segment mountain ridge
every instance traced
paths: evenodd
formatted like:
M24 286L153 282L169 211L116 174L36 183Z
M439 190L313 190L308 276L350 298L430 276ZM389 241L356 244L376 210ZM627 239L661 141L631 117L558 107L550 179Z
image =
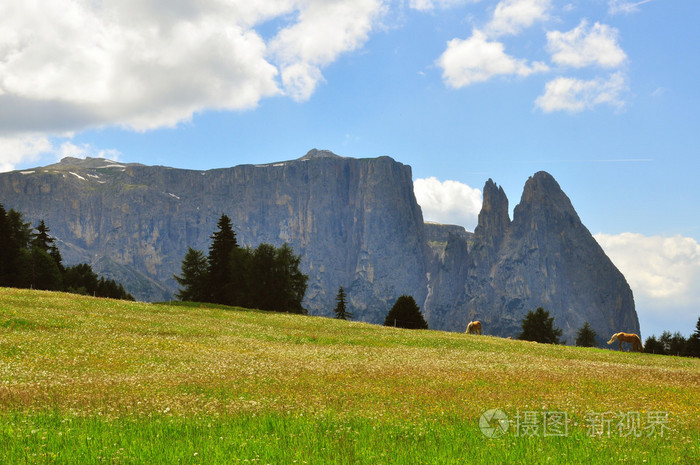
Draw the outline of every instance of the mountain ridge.
M66 158L53 165L0 174L0 204L23 212L33 224L43 218L56 236L67 263L87 261L116 281L122 275L141 288L133 295L144 300L167 300L176 288L174 279L188 246L206 251L218 217L223 213L231 216L240 244L254 246L264 241L278 246L287 241L302 258L302 271L310 276L305 304L313 314L331 316L338 287L345 287L350 308L359 320L380 323L398 296L411 293L418 302L431 328L462 331L470 319L482 318L485 333L514 336L525 311L540 305L551 311L569 339L585 317L602 338L609 330L639 332L638 323L630 288L583 225L568 199L552 176L542 171L529 178L511 220L508 214L508 200L502 188L489 178L484 188L484 202L474 234L456 226L426 224L414 196L411 168L389 157L361 158L341 157L330 151L313 149L298 159L261 165L246 165L202 171L124 163L98 158ZM573 243L583 244L591 259L575 255Z

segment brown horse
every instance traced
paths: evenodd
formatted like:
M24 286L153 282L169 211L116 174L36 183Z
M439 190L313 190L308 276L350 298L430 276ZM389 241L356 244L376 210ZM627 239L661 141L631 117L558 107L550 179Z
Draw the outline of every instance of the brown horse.
M482 333L482 326L480 322L481 321L470 321L470 322L467 327L466 332L466 333L471 334L476 334L481 335Z
M608 343L608 344L612 344L616 339L619 344L619 350L622 351L622 342L627 342L632 344L632 349L641 352L643 351L642 343L640 338L637 334L620 332L613 335Z

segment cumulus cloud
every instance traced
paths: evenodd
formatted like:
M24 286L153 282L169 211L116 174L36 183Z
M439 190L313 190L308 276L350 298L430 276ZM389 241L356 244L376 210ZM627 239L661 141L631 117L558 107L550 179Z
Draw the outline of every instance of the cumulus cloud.
M553 31L547 32L547 47L552 55L552 61L560 65L580 68L585 66L596 65L609 68L618 66L626 60L626 55L618 44L618 31L614 28L597 22L590 28L587 21L583 20L577 27L567 32Z
M232 9L225 9L223 2L211 2L198 7L184 2L133 1L103 2L57 0L52 2L24 2L0 7L3 24L15 33L1 45L0 87L4 95L13 98L0 100L0 114L19 106L28 114L22 119L29 127L16 129L52 131L65 128L67 118L76 130L90 125L119 124L143 130L172 125L191 117L193 113L208 108L246 109L255 106L260 98L278 93L276 68L265 60L266 45L258 34L244 26L246 18ZM42 116L45 112L53 116L51 121Z
M110 149L100 149L95 147L90 144L84 144L76 145L69 141L65 141L58 148L52 150L57 156L57 158L61 159L65 157L82 158L92 157L93 158L103 158L115 161L120 158L121 154L118 150Z
M536 22L545 20L549 18L549 11L551 7L551 0L503 0L496 5L492 19L486 27L486 31L493 37L504 35L514 35L531 26Z
M414 184L414 190L417 201L421 208L425 220L448 224L455 224L464 226L468 230L473 231L477 224L478 215L482 205L482 191L453 180L441 181L434 177L422 179L415 179Z
M481 29L474 29L472 36L466 39L455 38L448 42L446 49L435 63L442 71L442 78L446 85L458 89L475 83L487 81L496 76L514 75L524 77L534 73L546 72L551 69L546 63L514 57L506 53L502 37L517 35L537 22L551 20L552 0L501 0L494 9L490 20ZM617 29L598 22L591 25L584 18L575 29L566 32L552 31L546 33L548 50L554 64L570 68L581 68L591 66L610 68L620 67L628 58L619 44L619 33ZM617 72L606 77L601 76L586 80L573 77L559 77L547 83L543 94L536 99L535 106L546 112L565 111L573 113L591 109L601 104L606 104L620 110L625 104L623 96L628 89L627 80L623 73ZM414 0L414 5L433 5L430 0Z
M491 39L506 35L514 35L538 21L547 19L552 0L503 0L496 5L490 22L481 30L475 29L468 39L454 38L447 43L446 49L436 62L443 71L442 77L446 84L454 88L460 88L479 82L484 82L495 76L514 75L524 77L534 73L547 71L549 67L543 62L531 62L513 57L506 53L504 44Z
M538 97L535 102L536 106L545 112L564 111L573 113L593 108L601 104L607 104L619 108L624 107L623 94L628 88L626 80L622 73L618 72L605 79L581 80L573 78L560 77L546 83L544 94Z
M383 2L378 0L316 0L310 2L300 11L297 23L282 30L270 43L270 52L280 64L283 83L287 93L298 101L308 99L313 92L317 83L322 79L320 68L334 61L341 53L356 49L366 42L373 26L384 10Z
M205 109L245 110L255 107L261 99L275 95L286 94L298 99L308 98L318 82L322 80L321 69L343 53L363 45L382 10L383 0L211 0L204 2L153 0L124 0L117 2L95 2L91 0L57 0L46 2L30 1L0 3L3 26L0 32L0 129L3 133L73 131L93 126L120 125L142 130L174 125ZM273 19L279 19L282 25L276 36L266 41L255 28Z
M652 330L657 336L664 330L690 332L697 321L700 304L700 245L695 239L678 235L673 237L647 236L635 233L623 233L618 235L598 234L594 236L606 253L626 278L633 291L640 316L640 321L654 322L658 328Z
M18 137L0 137L0 172L13 171L16 164L38 160L41 155L53 150L53 146L47 137L40 135L25 135Z
M437 61L438 66L443 69L443 80L450 86L454 88L460 88L474 83L486 81L495 76L502 75L510 75L527 76L533 73L549 70L547 65L540 62L529 64L524 60L517 59L505 53L503 43L490 41L483 32L475 30L470 38L465 40L455 38L448 42L447 48Z
M61 143L43 135L32 134L13 137L0 137L0 173L14 170L16 165L40 160L42 156L54 157L56 161L65 157L84 158L88 157L99 158L106 158L112 160L118 160L121 155L119 151L112 149L103 149L95 147L90 144L83 144L77 145L69 140L65 140Z

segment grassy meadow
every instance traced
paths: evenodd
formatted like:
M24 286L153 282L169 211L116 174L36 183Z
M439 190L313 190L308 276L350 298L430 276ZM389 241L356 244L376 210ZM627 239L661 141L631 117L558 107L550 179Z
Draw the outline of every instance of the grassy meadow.
M412 331L323 318L197 305L143 304L48 292L0 288L0 463L299 464L423 464L520 463L526 464L621 463L696 464L700 453L700 359L535 344L492 337L433 331ZM496 408L508 419L500 422L485 412Z

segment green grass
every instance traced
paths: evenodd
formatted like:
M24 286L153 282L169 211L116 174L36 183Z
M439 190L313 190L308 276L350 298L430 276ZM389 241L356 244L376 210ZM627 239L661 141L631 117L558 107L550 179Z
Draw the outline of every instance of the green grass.
M143 304L54 293L0 288L0 463L290 463L340 464L497 463L696 463L700 433L700 361L695 359L534 344L491 337L432 331L411 331L337 320L192 304ZM479 430L479 418L486 410L500 408L512 422L503 436L489 439ZM544 416L566 413L566 435L544 435ZM627 414L638 415L638 436L622 437L616 425ZM613 421L601 436L591 436L590 421L605 412ZM524 436L528 421L538 431L535 437ZM652 431L653 419L659 412L667 417ZM520 415L521 431L516 432L516 416Z

